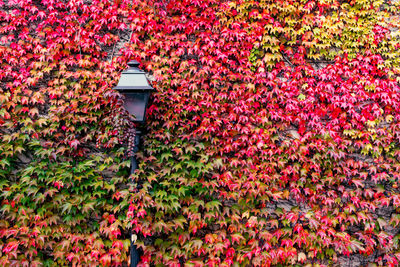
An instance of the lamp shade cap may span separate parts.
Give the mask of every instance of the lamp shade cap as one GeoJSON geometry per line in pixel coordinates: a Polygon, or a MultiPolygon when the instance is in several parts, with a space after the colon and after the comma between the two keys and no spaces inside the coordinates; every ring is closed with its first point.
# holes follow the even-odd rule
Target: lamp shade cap
{"type": "Polygon", "coordinates": [[[132,60],[128,62],[127,65],[132,68],[138,68],[140,64],[139,62],[135,60],[132,60]]]}
{"type": "Polygon", "coordinates": [[[137,71],[135,72],[123,72],[120,78],[116,87],[114,88],[117,90],[124,91],[129,90],[129,91],[133,90],[137,91],[138,90],[153,90],[153,89],[150,85],[146,77],[144,72],[137,71]]]}

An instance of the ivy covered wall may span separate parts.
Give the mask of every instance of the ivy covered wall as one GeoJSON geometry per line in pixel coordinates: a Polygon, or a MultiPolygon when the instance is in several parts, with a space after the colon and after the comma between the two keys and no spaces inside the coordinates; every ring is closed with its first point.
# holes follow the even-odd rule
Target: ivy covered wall
{"type": "Polygon", "coordinates": [[[363,265],[398,266],[400,258],[398,243],[400,218],[399,161],[400,90],[398,80],[399,75],[398,4],[394,1],[338,1],[334,0],[224,1],[207,0],[191,1],[126,1],[0,1],[0,149],[1,212],[0,223],[0,261],[2,265],[123,265],[128,263],[129,231],[137,235],[136,243],[143,253],[141,261],[143,265],[194,266],[347,265],[363,265]],[[127,123],[119,96],[112,89],[130,59],[141,61],[141,67],[150,73],[156,90],[151,100],[138,171],[129,178],[124,133],[127,123]]]}

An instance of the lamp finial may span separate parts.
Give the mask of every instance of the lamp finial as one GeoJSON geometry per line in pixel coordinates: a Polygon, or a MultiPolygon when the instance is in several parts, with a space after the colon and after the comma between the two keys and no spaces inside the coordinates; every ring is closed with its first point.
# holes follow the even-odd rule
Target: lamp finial
{"type": "Polygon", "coordinates": [[[140,64],[139,62],[135,60],[132,60],[128,62],[127,65],[131,68],[138,68],[140,64]]]}

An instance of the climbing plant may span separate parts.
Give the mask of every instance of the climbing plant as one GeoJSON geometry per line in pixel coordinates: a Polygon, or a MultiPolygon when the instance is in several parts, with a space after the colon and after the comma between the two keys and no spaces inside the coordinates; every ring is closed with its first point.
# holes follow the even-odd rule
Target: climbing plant
{"type": "Polygon", "coordinates": [[[287,266],[313,264],[328,265],[343,264],[349,259],[362,265],[397,266],[400,259],[398,226],[400,222],[399,159],[399,75],[398,4],[394,1],[371,1],[302,0],[256,1],[174,0],[54,1],[0,1],[0,56],[3,62],[0,77],[0,184],[1,188],[0,261],[3,265],[127,265],[131,230],[141,251],[141,265],[160,266],[287,266]],[[151,99],[137,172],[129,178],[124,135],[127,123],[120,96],[112,89],[130,59],[140,60],[156,90],[151,99]]]}

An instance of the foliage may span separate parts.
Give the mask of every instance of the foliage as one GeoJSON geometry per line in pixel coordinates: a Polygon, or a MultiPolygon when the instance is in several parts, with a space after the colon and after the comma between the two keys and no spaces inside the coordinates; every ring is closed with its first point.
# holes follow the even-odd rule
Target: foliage
{"type": "Polygon", "coordinates": [[[1,7],[0,54],[3,62],[0,121],[1,125],[1,184],[2,188],[1,259],[3,264],[87,264],[116,265],[127,261],[128,233],[131,228],[136,233],[144,265],[231,266],[307,265],[312,264],[332,265],[348,256],[359,256],[362,262],[395,267],[400,259],[398,227],[400,222],[399,159],[399,83],[398,3],[388,1],[284,0],[190,1],[184,0],[63,2],[58,1],[10,1],[1,7]],[[118,146],[118,133],[115,128],[122,107],[111,89],[128,59],[140,59],[143,68],[152,74],[156,88],[149,111],[143,150],[138,156],[141,165],[133,177],[135,185],[129,189],[123,149],[118,146]]]}

